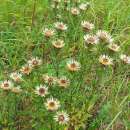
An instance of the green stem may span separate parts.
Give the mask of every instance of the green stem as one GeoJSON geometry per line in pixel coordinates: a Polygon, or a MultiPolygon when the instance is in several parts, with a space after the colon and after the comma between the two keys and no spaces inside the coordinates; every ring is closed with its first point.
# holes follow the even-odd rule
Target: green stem
{"type": "Polygon", "coordinates": [[[32,14],[31,23],[31,30],[33,28],[34,24],[35,17],[36,9],[36,4],[37,0],[35,0],[33,6],[32,14]]]}

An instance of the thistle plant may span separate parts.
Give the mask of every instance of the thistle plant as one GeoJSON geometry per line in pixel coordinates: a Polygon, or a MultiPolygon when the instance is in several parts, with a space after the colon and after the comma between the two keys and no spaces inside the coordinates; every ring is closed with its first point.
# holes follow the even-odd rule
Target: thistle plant
{"type": "Polygon", "coordinates": [[[82,0],[45,0],[23,1],[24,0],[14,1],[9,0],[7,1],[1,1],[0,8],[0,44],[1,48],[0,55],[0,109],[0,129],[3,130],[129,130],[130,128],[130,79],[130,58],[129,47],[130,39],[129,35],[130,29],[130,21],[129,16],[130,6],[130,1],[104,0],[92,0],[88,1],[82,0]]]}

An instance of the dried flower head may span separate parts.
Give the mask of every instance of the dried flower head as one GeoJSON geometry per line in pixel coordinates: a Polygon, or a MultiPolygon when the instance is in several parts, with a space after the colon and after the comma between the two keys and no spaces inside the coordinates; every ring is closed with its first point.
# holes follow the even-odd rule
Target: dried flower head
{"type": "Polygon", "coordinates": [[[52,1],[57,3],[61,2],[61,0],[54,0],[52,1]]]}
{"type": "Polygon", "coordinates": [[[70,80],[68,79],[64,76],[65,77],[60,77],[62,78],[58,79],[58,85],[63,88],[67,88],[70,84],[70,80]]]}
{"type": "Polygon", "coordinates": [[[16,82],[21,82],[22,80],[22,74],[21,74],[17,72],[14,72],[10,74],[10,78],[12,79],[16,82]]]}
{"type": "Polygon", "coordinates": [[[80,13],[79,9],[75,7],[76,8],[71,8],[71,13],[76,16],[77,15],[81,14],[80,13]]]}
{"type": "Polygon", "coordinates": [[[44,85],[45,86],[41,85],[39,86],[37,86],[35,92],[36,94],[42,97],[45,97],[48,93],[48,88],[44,85]]]}
{"type": "Polygon", "coordinates": [[[32,67],[29,65],[27,64],[23,66],[22,67],[20,70],[22,74],[29,75],[32,71],[32,67]]]}
{"type": "Polygon", "coordinates": [[[13,83],[11,81],[7,80],[3,81],[0,83],[0,88],[2,88],[4,90],[9,90],[13,87],[13,83]]]}
{"type": "Polygon", "coordinates": [[[55,31],[52,29],[45,28],[43,31],[44,36],[48,38],[49,38],[55,35],[55,31]]]}
{"type": "Polygon", "coordinates": [[[63,124],[61,125],[66,124],[69,122],[69,116],[66,112],[62,111],[61,112],[57,112],[55,116],[54,115],[54,120],[60,124],[63,124]]]}
{"type": "Polygon", "coordinates": [[[42,64],[42,60],[40,58],[36,57],[32,57],[28,62],[29,65],[33,67],[36,67],[42,64]]]}
{"type": "Polygon", "coordinates": [[[53,25],[55,25],[55,28],[61,31],[66,31],[67,29],[67,25],[62,22],[57,22],[53,25]]]}
{"type": "Polygon", "coordinates": [[[130,64],[130,56],[128,56],[124,54],[123,53],[120,57],[121,60],[126,64],[130,64]]]}
{"type": "Polygon", "coordinates": [[[96,35],[90,35],[88,34],[84,36],[85,44],[85,45],[89,45],[98,44],[99,41],[96,35]]]}
{"type": "Polygon", "coordinates": [[[113,63],[113,59],[106,55],[102,55],[99,57],[99,61],[101,64],[106,66],[114,64],[113,63]]]}
{"type": "Polygon", "coordinates": [[[48,84],[49,85],[55,85],[57,80],[57,78],[53,76],[47,75],[49,74],[44,74],[42,78],[43,78],[44,82],[48,84]]]}
{"type": "Polygon", "coordinates": [[[65,45],[63,40],[59,39],[57,40],[52,42],[52,44],[55,48],[60,49],[64,47],[64,45],[65,45]]]}
{"type": "Polygon", "coordinates": [[[66,4],[71,2],[69,1],[71,0],[64,0],[64,4],[65,2],[66,4]]]}
{"type": "Polygon", "coordinates": [[[82,11],[83,11],[87,10],[90,5],[90,3],[88,2],[84,3],[82,3],[79,5],[79,9],[82,11]]]}
{"type": "Polygon", "coordinates": [[[67,69],[70,71],[74,72],[75,71],[79,71],[81,67],[80,63],[74,60],[75,59],[70,59],[67,63],[67,69]]]}
{"type": "Polygon", "coordinates": [[[91,23],[87,21],[83,21],[82,20],[81,25],[84,31],[88,32],[94,29],[94,24],[91,23]]]}
{"type": "Polygon", "coordinates": [[[112,43],[111,42],[108,46],[109,49],[115,52],[118,52],[120,48],[121,47],[116,44],[112,43]]]}
{"type": "Polygon", "coordinates": [[[17,94],[22,92],[22,90],[20,86],[16,86],[18,87],[12,87],[11,90],[12,92],[17,94]]]}
{"type": "Polygon", "coordinates": [[[60,108],[60,103],[56,98],[55,100],[52,96],[51,98],[48,98],[45,104],[47,110],[51,111],[55,111],[58,110],[59,106],[60,108]]]}
{"type": "Polygon", "coordinates": [[[108,43],[112,43],[113,41],[112,37],[111,36],[108,32],[100,30],[97,32],[97,36],[100,40],[101,41],[108,43]]]}

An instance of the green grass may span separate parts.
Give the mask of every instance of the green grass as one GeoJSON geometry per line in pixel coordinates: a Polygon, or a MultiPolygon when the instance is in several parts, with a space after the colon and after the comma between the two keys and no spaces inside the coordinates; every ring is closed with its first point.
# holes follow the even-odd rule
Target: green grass
{"type": "Polygon", "coordinates": [[[32,56],[37,56],[43,59],[43,64],[38,68],[34,69],[32,73],[28,76],[23,76],[24,81],[20,85],[23,90],[23,92],[19,94],[4,91],[0,88],[0,129],[5,130],[63,130],[69,127],[73,124],[76,130],[108,130],[111,128],[114,130],[130,130],[130,66],[122,63],[119,57],[122,53],[130,55],[130,0],[90,0],[91,6],[89,10],[79,16],[74,17],[68,12],[61,8],[54,11],[51,7],[49,0],[0,0],[0,80],[9,79],[9,74],[13,71],[19,70],[27,61],[32,56]],[[33,91],[36,86],[42,83],[44,84],[41,78],[44,73],[53,74],[51,75],[56,76],[58,72],[58,77],[65,75],[69,78],[71,82],[69,87],[66,89],[61,89],[56,85],[49,89],[50,94],[46,97],[54,96],[61,102],[61,106],[60,110],[64,110],[67,111],[71,119],[68,125],[64,126],[60,125],[53,120],[53,116],[56,112],[48,112],[44,105],[46,98],[42,98],[35,95],[33,91]],[[87,20],[95,24],[95,28],[92,33],[96,33],[98,29],[105,30],[111,33],[115,40],[115,42],[121,46],[121,52],[113,53],[108,50],[105,45],[100,44],[96,47],[92,48],[92,50],[84,48],[84,42],[83,38],[84,34],[81,28],[80,24],[82,20],[87,20]],[[42,27],[49,27],[53,28],[53,24],[58,21],[62,21],[68,25],[68,30],[64,33],[57,33],[56,38],[62,37],[66,44],[64,48],[59,51],[55,50],[51,44],[52,39],[47,41],[42,32],[42,27]],[[71,56],[81,63],[81,70],[75,73],[68,72],[66,68],[66,62],[71,56]],[[98,59],[101,54],[109,54],[114,60],[114,66],[103,67],[99,62],[98,59]],[[57,15],[61,15],[61,19],[57,19],[57,15]]]}

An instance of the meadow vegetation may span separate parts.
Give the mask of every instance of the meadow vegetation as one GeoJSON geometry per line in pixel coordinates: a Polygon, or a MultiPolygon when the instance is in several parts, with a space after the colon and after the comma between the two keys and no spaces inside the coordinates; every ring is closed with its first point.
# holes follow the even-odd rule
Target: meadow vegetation
{"type": "Polygon", "coordinates": [[[0,0],[0,130],[130,130],[130,0],[58,0],[0,0]]]}

